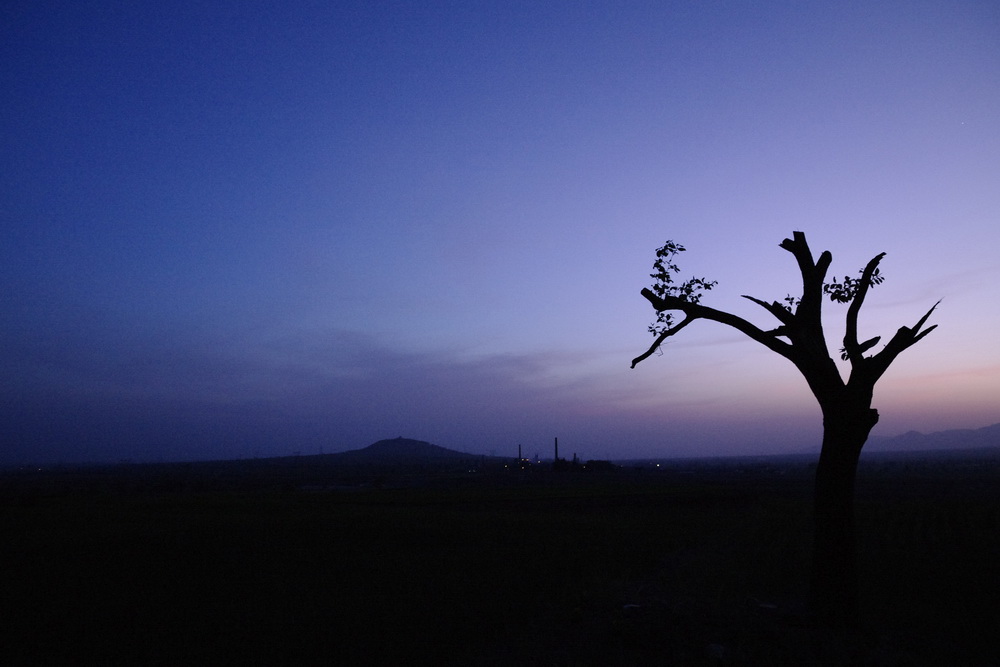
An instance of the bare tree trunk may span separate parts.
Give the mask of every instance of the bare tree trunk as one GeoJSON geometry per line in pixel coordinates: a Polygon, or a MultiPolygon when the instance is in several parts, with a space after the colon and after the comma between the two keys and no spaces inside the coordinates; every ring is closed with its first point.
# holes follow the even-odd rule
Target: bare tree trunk
{"type": "Polygon", "coordinates": [[[860,452],[878,418],[877,412],[865,406],[845,411],[825,412],[823,444],[816,472],[814,499],[814,536],[813,567],[810,585],[811,607],[822,623],[840,627],[854,625],[857,621],[859,592],[854,511],[854,486],[860,452]]]}

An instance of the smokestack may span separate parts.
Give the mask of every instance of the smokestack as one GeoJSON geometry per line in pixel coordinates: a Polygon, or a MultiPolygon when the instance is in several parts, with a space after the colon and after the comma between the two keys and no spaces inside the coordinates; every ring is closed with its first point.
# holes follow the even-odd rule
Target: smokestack
{"type": "Polygon", "coordinates": [[[558,439],[556,436],[555,441],[555,448],[554,446],[555,451],[554,456],[554,460],[557,461],[559,460],[558,453],[558,439]]]}
{"type": "Polygon", "coordinates": [[[522,444],[518,444],[518,460],[519,462],[523,460],[522,456],[521,445],[522,444]]]}

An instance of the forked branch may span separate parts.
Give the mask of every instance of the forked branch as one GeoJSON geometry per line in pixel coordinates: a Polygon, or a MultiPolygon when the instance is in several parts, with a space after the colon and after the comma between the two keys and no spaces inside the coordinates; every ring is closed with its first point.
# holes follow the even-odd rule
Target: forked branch
{"type": "Polygon", "coordinates": [[[636,365],[650,356],[658,349],[665,339],[675,334],[681,329],[691,322],[696,318],[688,315],[679,323],[659,333],[654,342],[647,351],[632,360],[630,368],[634,369],[636,365]]]}
{"type": "Polygon", "coordinates": [[[863,270],[860,280],[856,284],[856,288],[847,311],[844,342],[844,352],[853,365],[861,363],[863,353],[874,345],[879,339],[877,338],[867,341],[862,346],[858,341],[858,317],[866,295],[873,283],[874,278],[878,270],[878,265],[886,253],[883,252],[870,260],[863,270]]]}
{"type": "Polygon", "coordinates": [[[649,350],[632,361],[632,368],[655,352],[662,342],[695,319],[707,319],[731,326],[786,358],[791,358],[791,345],[778,339],[774,331],[764,331],[741,317],[672,296],[660,297],[647,288],[643,288],[641,293],[653,306],[657,312],[670,311],[679,311],[685,314],[685,319],[680,323],[660,333],[649,350]]]}
{"type": "Polygon", "coordinates": [[[802,277],[803,289],[802,297],[796,310],[796,314],[801,324],[816,327],[821,326],[821,310],[823,287],[826,274],[832,261],[832,254],[828,251],[824,251],[815,263],[803,232],[795,231],[792,239],[785,238],[779,246],[792,253],[796,260],[802,277]]]}
{"type": "Polygon", "coordinates": [[[941,301],[939,300],[927,311],[913,327],[900,327],[882,350],[871,357],[866,359],[852,371],[852,383],[855,378],[855,372],[859,371],[866,382],[874,384],[888,368],[898,355],[903,351],[918,342],[938,326],[933,325],[921,330],[924,325],[941,301]]]}

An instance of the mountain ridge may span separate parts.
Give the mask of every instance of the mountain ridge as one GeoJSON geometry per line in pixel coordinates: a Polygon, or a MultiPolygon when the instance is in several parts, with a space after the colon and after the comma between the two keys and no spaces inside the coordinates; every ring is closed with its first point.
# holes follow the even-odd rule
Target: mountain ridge
{"type": "Polygon", "coordinates": [[[872,436],[865,447],[865,451],[876,452],[886,452],[923,451],[957,449],[974,449],[996,447],[1000,446],[1000,422],[977,429],[952,429],[925,434],[914,430],[895,436],[872,436]]]}
{"type": "Polygon", "coordinates": [[[407,438],[401,436],[393,439],[382,439],[363,448],[328,455],[342,461],[356,463],[398,463],[478,458],[478,455],[453,450],[424,441],[407,438]]]}

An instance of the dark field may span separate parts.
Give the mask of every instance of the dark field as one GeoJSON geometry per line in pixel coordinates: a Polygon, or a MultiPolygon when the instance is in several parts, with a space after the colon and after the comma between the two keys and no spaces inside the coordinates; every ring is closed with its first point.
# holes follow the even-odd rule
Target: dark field
{"type": "Polygon", "coordinates": [[[858,510],[864,610],[859,632],[837,638],[812,628],[797,613],[806,586],[810,535],[810,468],[751,464],[593,474],[481,473],[472,476],[432,475],[360,490],[296,484],[287,474],[279,484],[184,477],[192,472],[12,473],[2,480],[2,664],[190,664],[735,665],[775,664],[990,665],[1000,660],[1000,469],[995,461],[867,463],[859,481],[858,510]]]}

